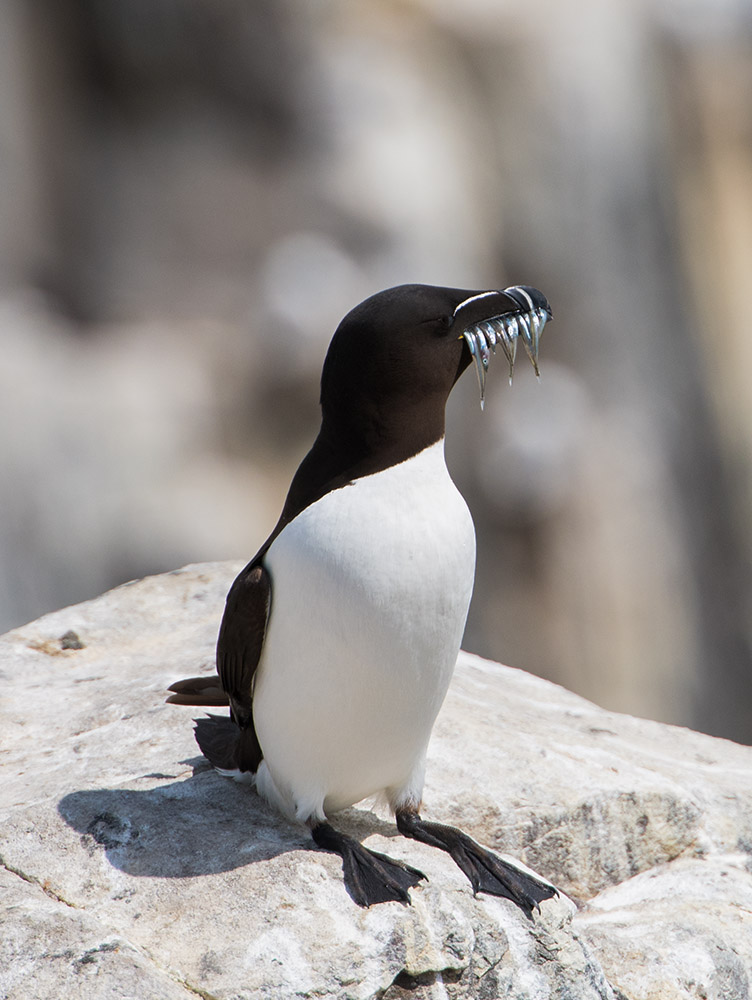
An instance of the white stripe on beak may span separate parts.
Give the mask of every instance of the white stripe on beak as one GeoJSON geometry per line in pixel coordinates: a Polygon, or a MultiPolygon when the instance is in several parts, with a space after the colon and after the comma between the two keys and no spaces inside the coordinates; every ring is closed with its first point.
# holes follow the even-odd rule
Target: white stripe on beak
{"type": "Polygon", "coordinates": [[[458,304],[453,313],[453,317],[457,316],[458,311],[468,304],[486,297],[498,294],[498,290],[492,290],[480,293],[479,293],[470,297],[458,304]]]}

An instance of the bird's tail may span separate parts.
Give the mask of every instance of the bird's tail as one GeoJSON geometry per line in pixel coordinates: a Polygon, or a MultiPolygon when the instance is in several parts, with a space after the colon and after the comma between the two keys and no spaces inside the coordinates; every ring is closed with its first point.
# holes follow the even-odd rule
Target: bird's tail
{"type": "Polygon", "coordinates": [[[196,740],[203,754],[215,768],[233,777],[242,773],[255,774],[262,759],[262,753],[253,726],[240,728],[231,718],[213,715],[196,719],[194,731],[196,740]]]}
{"type": "MultiPolygon", "coordinates": [[[[206,718],[195,719],[195,737],[203,754],[216,769],[234,776],[245,774],[255,774],[263,756],[253,725],[252,716],[238,725],[234,718],[209,714],[206,718]]],[[[189,678],[174,683],[168,688],[173,693],[165,700],[172,704],[209,707],[228,706],[230,702],[227,694],[222,688],[217,674],[209,676],[189,678]]]]}

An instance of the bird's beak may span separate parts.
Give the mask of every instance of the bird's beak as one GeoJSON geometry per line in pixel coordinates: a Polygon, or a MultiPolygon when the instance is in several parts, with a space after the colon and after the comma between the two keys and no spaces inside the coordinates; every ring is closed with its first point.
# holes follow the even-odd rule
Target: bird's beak
{"type": "Polygon", "coordinates": [[[485,382],[490,356],[500,344],[508,362],[510,385],[513,377],[518,337],[522,338],[523,344],[535,370],[536,376],[540,375],[538,364],[539,340],[546,322],[554,317],[546,297],[538,290],[530,286],[516,285],[503,290],[475,293],[459,303],[454,312],[453,322],[459,331],[459,337],[464,339],[476,364],[482,408],[484,404],[485,382]]]}

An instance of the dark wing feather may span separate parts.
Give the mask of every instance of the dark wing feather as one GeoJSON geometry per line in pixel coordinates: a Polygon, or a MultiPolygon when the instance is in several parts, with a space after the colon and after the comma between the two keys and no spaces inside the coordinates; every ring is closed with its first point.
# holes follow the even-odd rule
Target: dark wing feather
{"type": "Polygon", "coordinates": [[[250,563],[238,576],[228,594],[217,645],[217,670],[223,690],[227,693],[236,723],[242,728],[252,722],[252,698],[254,677],[262,651],[271,602],[271,581],[268,573],[261,562],[250,563]]]}
{"type": "Polygon", "coordinates": [[[271,601],[271,580],[261,561],[264,550],[237,576],[228,594],[217,645],[217,675],[186,679],[175,683],[168,689],[174,693],[166,700],[172,704],[213,706],[230,704],[231,719],[214,716],[196,722],[196,737],[203,753],[215,767],[255,772],[263,757],[253,723],[252,702],[254,678],[263,646],[271,601]]]}

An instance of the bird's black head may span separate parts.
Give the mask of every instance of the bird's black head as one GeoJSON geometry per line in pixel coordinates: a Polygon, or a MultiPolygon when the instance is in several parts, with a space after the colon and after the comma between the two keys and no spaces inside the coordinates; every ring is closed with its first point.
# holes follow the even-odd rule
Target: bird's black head
{"type": "Polygon", "coordinates": [[[323,368],[321,399],[324,416],[343,410],[361,409],[365,405],[377,411],[392,406],[425,407],[436,396],[438,405],[444,404],[454,383],[470,360],[453,328],[454,311],[460,300],[454,290],[422,285],[404,285],[375,294],[351,310],[340,323],[331,342],[323,368]]]}
{"type": "Polygon", "coordinates": [[[444,413],[447,399],[457,380],[475,355],[479,373],[487,367],[489,350],[501,343],[509,359],[507,345],[514,342],[504,324],[511,319],[519,323],[526,314],[550,316],[550,308],[541,293],[521,285],[505,290],[476,291],[415,284],[395,287],[371,296],[344,317],[332,339],[322,372],[321,399],[324,428],[348,438],[359,439],[369,448],[395,448],[413,454],[439,439],[444,433],[444,413]],[[498,337],[484,327],[490,323],[497,323],[498,337]]]}
{"type": "Polygon", "coordinates": [[[514,286],[505,290],[474,291],[415,284],[395,287],[371,296],[346,315],[335,332],[324,363],[321,384],[322,425],[316,441],[295,474],[278,524],[267,545],[286,522],[327,492],[406,460],[440,439],[444,435],[445,405],[454,384],[475,357],[482,395],[489,353],[500,343],[512,370],[517,336],[521,336],[537,369],[537,342],[544,323],[552,314],[543,294],[527,286],[514,286]]]}

